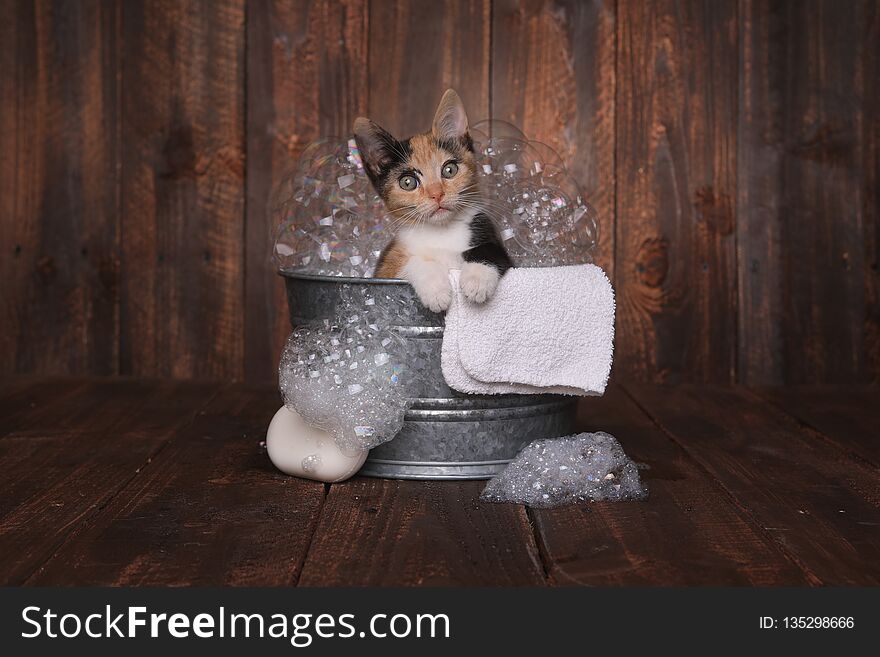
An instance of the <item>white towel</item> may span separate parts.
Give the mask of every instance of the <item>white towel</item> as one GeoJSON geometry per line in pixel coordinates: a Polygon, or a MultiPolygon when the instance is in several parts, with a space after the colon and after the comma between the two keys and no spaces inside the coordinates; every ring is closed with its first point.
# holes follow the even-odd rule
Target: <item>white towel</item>
{"type": "Polygon", "coordinates": [[[594,264],[561,267],[511,269],[503,276],[493,297],[484,304],[471,303],[464,299],[459,286],[459,269],[449,272],[454,296],[446,317],[441,359],[443,375],[450,387],[460,392],[476,394],[498,394],[505,393],[534,394],[553,393],[579,395],[602,395],[605,389],[612,364],[615,306],[613,289],[604,272],[594,264]]]}

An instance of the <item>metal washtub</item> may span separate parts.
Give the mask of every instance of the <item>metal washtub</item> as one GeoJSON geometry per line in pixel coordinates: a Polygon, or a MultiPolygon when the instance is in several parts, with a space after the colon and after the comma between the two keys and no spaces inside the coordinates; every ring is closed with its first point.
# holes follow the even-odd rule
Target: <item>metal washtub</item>
{"type": "MultiPolygon", "coordinates": [[[[441,348],[445,316],[427,310],[419,304],[419,311],[394,329],[404,340],[408,373],[417,373],[417,381],[410,380],[414,396],[402,430],[394,439],[372,450],[359,475],[401,479],[485,479],[494,476],[528,443],[536,439],[560,436],[573,433],[575,402],[572,397],[557,395],[467,395],[451,390],[446,384],[441,371],[441,348]]],[[[333,316],[343,285],[381,287],[376,290],[376,303],[388,303],[386,296],[418,302],[411,286],[403,280],[335,277],[281,271],[285,281],[290,320],[293,327],[333,316]]]]}

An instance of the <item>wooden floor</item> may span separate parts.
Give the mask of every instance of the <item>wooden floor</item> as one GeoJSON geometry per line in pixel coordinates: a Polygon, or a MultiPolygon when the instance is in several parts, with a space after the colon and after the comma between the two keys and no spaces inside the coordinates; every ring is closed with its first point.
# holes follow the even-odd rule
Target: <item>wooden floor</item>
{"type": "Polygon", "coordinates": [[[544,511],[479,502],[482,483],[387,481],[359,477],[330,486],[284,476],[273,469],[262,446],[266,424],[280,404],[276,389],[169,381],[7,379],[0,384],[0,585],[379,585],[384,586],[703,585],[880,585],[880,389],[848,387],[758,390],[701,386],[675,387],[613,386],[605,397],[581,402],[582,428],[612,432],[634,459],[650,467],[642,472],[651,494],[646,502],[591,504],[544,511]]]}

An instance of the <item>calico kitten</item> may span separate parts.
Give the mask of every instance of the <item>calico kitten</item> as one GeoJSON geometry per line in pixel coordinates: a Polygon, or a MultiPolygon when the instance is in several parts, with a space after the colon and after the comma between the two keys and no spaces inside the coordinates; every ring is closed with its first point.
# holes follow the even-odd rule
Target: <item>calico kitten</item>
{"type": "Polygon", "coordinates": [[[464,298],[480,304],[492,296],[502,275],[513,265],[497,235],[478,190],[475,156],[464,107],[457,93],[450,89],[444,95],[436,112],[431,131],[400,141],[367,118],[358,118],[354,124],[354,134],[369,178],[388,209],[392,225],[399,228],[393,240],[382,253],[375,272],[376,277],[406,279],[411,283],[423,304],[434,312],[446,311],[452,298],[448,274],[450,269],[461,269],[460,284],[464,298]]]}

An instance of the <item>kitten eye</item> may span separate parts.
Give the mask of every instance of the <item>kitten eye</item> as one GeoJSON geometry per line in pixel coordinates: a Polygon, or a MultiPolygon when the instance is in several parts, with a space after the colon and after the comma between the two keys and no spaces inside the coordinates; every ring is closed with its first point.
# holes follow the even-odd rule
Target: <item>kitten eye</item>
{"type": "Polygon", "coordinates": [[[399,181],[399,185],[403,190],[407,191],[411,191],[418,187],[418,179],[412,175],[408,174],[400,177],[399,181]]]}
{"type": "Polygon", "coordinates": [[[448,179],[454,177],[457,173],[459,168],[457,163],[450,161],[445,164],[442,169],[441,172],[442,177],[448,179]]]}

